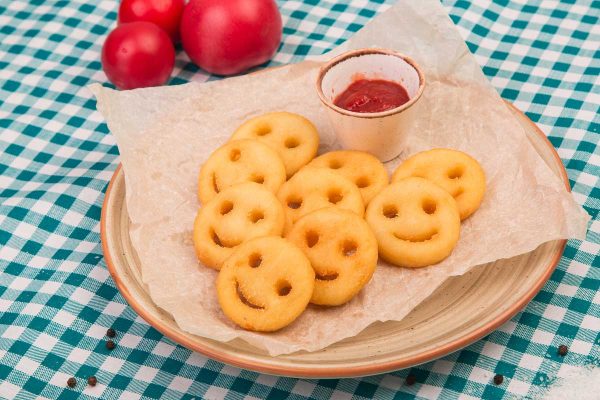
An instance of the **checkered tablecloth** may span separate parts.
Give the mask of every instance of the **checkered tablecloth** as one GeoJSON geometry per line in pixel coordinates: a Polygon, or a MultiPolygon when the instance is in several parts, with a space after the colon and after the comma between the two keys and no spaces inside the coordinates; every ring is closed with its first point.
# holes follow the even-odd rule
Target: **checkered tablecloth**
{"type": "MultiPolygon", "coordinates": [[[[596,0],[472,1],[445,0],[444,5],[485,72],[502,96],[522,110],[546,132],[566,166],[575,198],[594,217],[586,241],[570,241],[554,275],[526,309],[484,339],[447,357],[408,370],[360,379],[308,380],[273,377],[227,366],[180,347],[149,326],[125,303],[108,274],[100,246],[99,221],[104,190],[119,161],[117,148],[85,84],[106,81],[100,65],[100,51],[104,38],[116,21],[117,2],[94,0],[0,0],[0,398],[100,399],[135,398],[307,398],[501,398],[541,397],[547,387],[574,368],[600,364],[600,223],[597,218],[600,207],[599,109],[600,105],[600,2],[596,0]],[[117,332],[115,350],[105,348],[106,330],[112,326],[117,332]],[[557,354],[557,347],[564,343],[570,350],[564,358],[557,354]],[[86,377],[97,376],[97,387],[86,386],[86,377]],[[67,388],[67,379],[73,375],[78,381],[74,389],[67,388]],[[493,384],[494,374],[504,375],[503,384],[493,384]],[[417,378],[414,385],[404,383],[409,373],[417,378]]],[[[272,64],[294,62],[329,50],[345,40],[394,1],[390,0],[283,0],[279,2],[284,21],[284,41],[272,64]]],[[[171,84],[211,78],[194,67],[180,52],[171,84]]]]}

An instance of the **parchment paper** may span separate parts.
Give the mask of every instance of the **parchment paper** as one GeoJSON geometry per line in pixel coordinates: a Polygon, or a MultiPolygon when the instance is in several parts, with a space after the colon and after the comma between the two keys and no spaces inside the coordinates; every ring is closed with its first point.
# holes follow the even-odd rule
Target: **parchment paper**
{"type": "MultiPolygon", "coordinates": [[[[315,79],[319,62],[314,60],[261,73],[211,82],[119,92],[96,85],[90,87],[98,101],[98,107],[117,139],[126,178],[127,204],[132,223],[131,238],[140,258],[143,278],[155,303],[173,315],[178,325],[187,332],[221,341],[228,341],[238,337],[275,355],[302,350],[314,351],[356,334],[375,321],[401,320],[450,276],[463,274],[475,266],[531,251],[544,242],[562,238],[584,238],[589,217],[564,188],[563,184],[547,167],[529,143],[522,128],[484,76],[454,26],[437,0],[402,1],[377,18],[335,52],[364,47],[386,47],[411,55],[425,70],[427,87],[418,104],[420,118],[410,132],[409,150],[405,155],[428,148],[447,147],[463,150],[481,162],[487,176],[487,191],[480,209],[462,225],[460,241],[451,256],[437,265],[421,269],[402,269],[380,262],[371,282],[347,305],[327,309],[311,307],[289,327],[272,334],[251,333],[235,327],[220,311],[214,284],[217,272],[200,265],[196,260],[191,238],[193,221],[199,206],[196,194],[198,169],[212,151],[225,142],[236,127],[249,117],[275,110],[284,110],[302,114],[315,123],[321,135],[321,152],[337,148],[331,129],[315,90],[315,79]]],[[[397,161],[387,165],[391,172],[397,161]]]]}

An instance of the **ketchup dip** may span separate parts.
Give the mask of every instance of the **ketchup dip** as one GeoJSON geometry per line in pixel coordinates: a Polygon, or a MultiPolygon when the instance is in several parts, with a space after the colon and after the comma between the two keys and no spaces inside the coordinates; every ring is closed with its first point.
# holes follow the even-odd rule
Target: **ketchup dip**
{"type": "Polygon", "coordinates": [[[353,82],[341,93],[334,99],[333,103],[339,107],[349,111],[361,113],[375,113],[384,111],[401,106],[409,101],[409,96],[406,89],[398,83],[381,79],[358,79],[353,82]]]}
{"type": "Polygon", "coordinates": [[[421,69],[414,60],[407,56],[390,49],[365,48],[348,51],[335,57],[321,65],[315,81],[317,94],[325,109],[338,143],[342,149],[362,151],[372,154],[383,162],[391,161],[405,150],[409,133],[414,131],[414,123],[420,116],[420,107],[413,107],[419,100],[425,88],[425,77],[421,69]]]}

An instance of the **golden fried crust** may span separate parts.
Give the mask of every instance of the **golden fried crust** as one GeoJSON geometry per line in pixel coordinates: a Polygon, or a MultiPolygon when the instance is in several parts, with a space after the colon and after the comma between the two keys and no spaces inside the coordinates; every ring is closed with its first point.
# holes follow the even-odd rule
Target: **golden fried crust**
{"type": "Polygon", "coordinates": [[[310,303],[333,306],[344,304],[353,298],[370,280],[375,270],[378,256],[377,241],[371,229],[363,219],[351,211],[343,210],[336,207],[329,207],[312,212],[299,219],[287,236],[290,241],[300,248],[309,259],[315,272],[315,287],[310,303]]]}
{"type": "Polygon", "coordinates": [[[450,255],[459,238],[460,230],[460,217],[456,201],[442,188],[423,178],[407,178],[391,184],[376,196],[369,205],[366,212],[366,221],[373,230],[379,245],[379,255],[388,262],[401,267],[422,267],[438,263],[450,255]]]}
{"type": "Polygon", "coordinates": [[[328,168],[355,183],[361,192],[365,206],[370,202],[372,198],[382,190],[389,182],[389,178],[386,170],[382,163],[374,156],[366,152],[347,150],[342,151],[335,151],[323,154],[309,163],[309,166],[328,168]]]}
{"type": "Polygon", "coordinates": [[[268,146],[256,140],[249,140],[230,141],[211,154],[211,155],[201,168],[199,177],[198,192],[199,201],[206,204],[220,192],[233,185],[246,182],[255,182],[263,185],[274,194],[286,180],[285,168],[281,159],[275,151],[268,146]]]}
{"type": "Polygon", "coordinates": [[[351,211],[360,216],[364,215],[364,207],[361,195],[356,185],[339,175],[325,168],[316,168],[307,166],[298,171],[292,178],[282,185],[277,194],[278,199],[282,202],[286,216],[286,221],[284,232],[288,232],[297,220],[308,213],[322,208],[334,206],[351,211]]]}
{"type": "Polygon", "coordinates": [[[224,261],[231,255],[236,247],[245,241],[256,237],[282,234],[285,219],[282,205],[273,194],[262,185],[252,182],[248,182],[230,187],[219,193],[209,202],[200,208],[195,220],[193,238],[196,253],[199,260],[208,267],[219,270],[224,261]]]}
{"type": "Polygon", "coordinates": [[[233,133],[231,140],[246,139],[257,139],[273,148],[283,160],[288,178],[315,157],[319,144],[319,135],[314,125],[307,119],[300,115],[287,112],[272,112],[255,117],[245,122],[233,133]]]}
{"type": "Polygon", "coordinates": [[[482,202],[486,186],[485,174],[479,163],[469,155],[456,150],[439,148],[418,153],[410,157],[397,168],[392,177],[392,183],[408,177],[421,177],[431,181],[441,187],[454,197],[457,203],[462,221],[467,218],[476,211],[482,202]]]}
{"type": "Polygon", "coordinates": [[[315,275],[308,259],[298,248],[285,239],[271,236],[252,239],[239,246],[223,265],[217,279],[217,291],[219,304],[227,317],[242,328],[249,330],[266,332],[278,330],[290,324],[304,311],[313,293],[315,275]]]}

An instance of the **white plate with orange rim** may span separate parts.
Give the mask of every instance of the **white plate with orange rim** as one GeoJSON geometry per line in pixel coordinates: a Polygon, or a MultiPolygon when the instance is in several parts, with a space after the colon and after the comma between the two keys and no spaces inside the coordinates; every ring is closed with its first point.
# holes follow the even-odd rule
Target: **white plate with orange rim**
{"type": "MultiPolygon", "coordinates": [[[[335,378],[372,375],[410,367],[436,359],[460,349],[478,340],[496,329],[523,308],[539,292],[554,270],[562,255],[567,240],[549,241],[529,253],[509,259],[500,260],[474,269],[462,276],[450,278],[427,299],[401,321],[380,322],[373,324],[357,335],[314,352],[301,352],[273,357],[239,339],[224,343],[190,334],[180,329],[170,315],[153,303],[141,278],[139,261],[129,238],[129,219],[126,206],[124,174],[120,165],[115,172],[106,191],[101,218],[101,238],[107,266],[120,292],[132,308],[151,325],[176,343],[224,363],[263,373],[295,377],[320,378],[335,378]]],[[[570,191],[568,177],[559,156],[544,134],[528,117],[511,105],[507,104],[524,129],[530,142],[552,171],[563,180],[566,188],[570,191]]]]}

